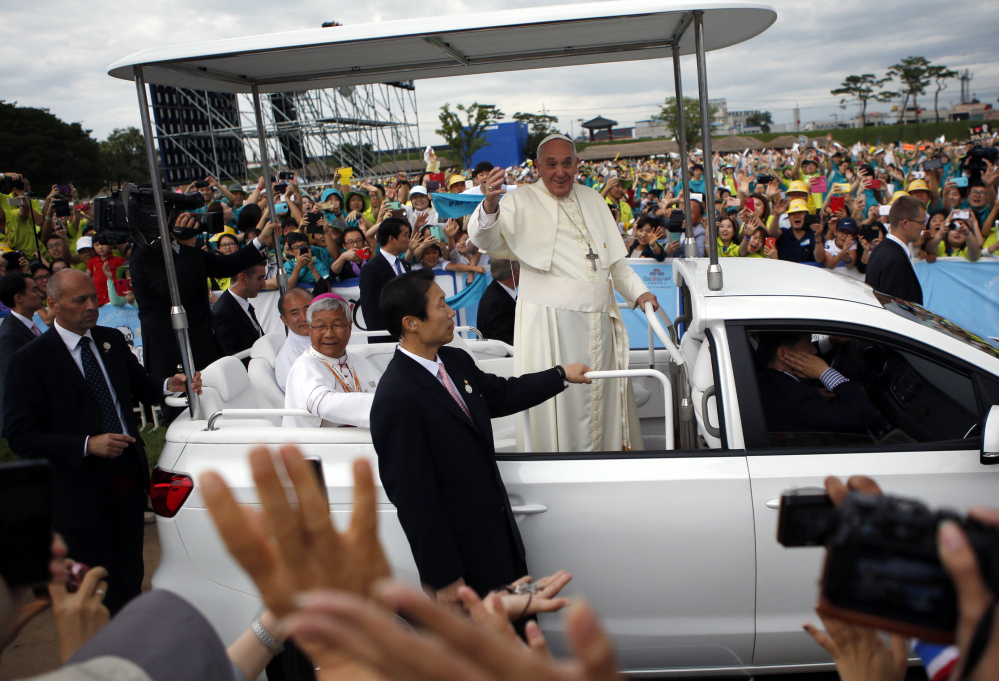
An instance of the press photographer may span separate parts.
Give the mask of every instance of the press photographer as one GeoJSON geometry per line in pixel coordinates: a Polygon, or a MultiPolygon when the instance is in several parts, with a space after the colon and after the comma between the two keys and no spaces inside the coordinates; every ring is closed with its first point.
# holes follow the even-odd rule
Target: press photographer
{"type": "MultiPolygon", "coordinates": [[[[204,205],[204,196],[199,192],[180,194],[166,192],[164,196],[175,269],[181,302],[187,314],[189,337],[196,369],[202,369],[225,354],[217,336],[209,301],[208,278],[232,277],[265,260],[266,248],[272,241],[274,223],[268,223],[259,236],[234,253],[226,255],[201,248],[208,236],[223,231],[222,213],[192,214],[204,205]]],[[[151,189],[137,189],[126,186],[126,190],[95,200],[95,221],[98,234],[129,232],[136,243],[130,258],[133,291],[138,305],[145,351],[145,367],[151,375],[171,375],[182,362],[170,315],[171,301],[166,268],[151,189]]]]}

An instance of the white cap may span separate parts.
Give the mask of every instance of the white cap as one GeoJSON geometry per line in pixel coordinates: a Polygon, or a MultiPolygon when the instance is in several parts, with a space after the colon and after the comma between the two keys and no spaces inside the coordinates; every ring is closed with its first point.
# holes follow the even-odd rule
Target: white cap
{"type": "Polygon", "coordinates": [[[78,253],[81,249],[88,248],[93,248],[93,238],[89,236],[85,236],[79,238],[76,243],[76,250],[78,253]]]}
{"type": "Polygon", "coordinates": [[[539,144],[537,148],[537,153],[540,154],[540,150],[543,145],[551,141],[556,140],[561,140],[569,142],[573,147],[574,154],[576,151],[575,146],[573,141],[567,136],[561,133],[554,133],[544,138],[539,144]]]}
{"type": "Polygon", "coordinates": [[[411,188],[409,195],[411,196],[415,194],[420,194],[428,196],[428,192],[426,188],[422,185],[418,185],[411,188]]]}

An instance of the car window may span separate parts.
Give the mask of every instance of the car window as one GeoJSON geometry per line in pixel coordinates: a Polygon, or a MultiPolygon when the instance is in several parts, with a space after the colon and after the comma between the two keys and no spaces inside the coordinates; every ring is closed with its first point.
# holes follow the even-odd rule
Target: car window
{"type": "Polygon", "coordinates": [[[971,376],[955,366],[947,366],[930,351],[924,353],[877,335],[826,336],[806,327],[795,329],[747,328],[768,447],[854,447],[960,441],[977,437],[981,416],[971,376]]]}

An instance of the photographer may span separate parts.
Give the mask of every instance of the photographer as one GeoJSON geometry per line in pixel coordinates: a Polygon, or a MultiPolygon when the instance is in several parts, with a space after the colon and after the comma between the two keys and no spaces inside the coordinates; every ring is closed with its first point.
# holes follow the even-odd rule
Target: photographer
{"type": "MultiPolygon", "coordinates": [[[[195,246],[200,230],[194,215],[182,214],[170,231],[180,297],[188,319],[188,331],[196,370],[200,370],[224,355],[216,333],[209,303],[208,278],[232,277],[265,260],[265,244],[270,245],[275,224],[267,223],[258,237],[233,254],[225,255],[201,250],[195,246]]],[[[130,260],[133,290],[138,307],[144,342],[145,367],[151,375],[172,375],[181,363],[180,351],[170,319],[171,302],[161,244],[157,239],[148,246],[134,248],[130,260]]]]}
{"type": "Polygon", "coordinates": [[[320,280],[329,275],[332,259],[326,248],[310,247],[307,236],[298,232],[286,233],[284,240],[284,268],[287,275],[289,288],[303,284],[314,285],[320,280]]]}

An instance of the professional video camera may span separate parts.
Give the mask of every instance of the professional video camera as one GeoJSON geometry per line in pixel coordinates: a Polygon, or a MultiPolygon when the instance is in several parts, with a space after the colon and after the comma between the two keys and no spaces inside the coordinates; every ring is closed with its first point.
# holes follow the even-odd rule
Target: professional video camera
{"type": "Polygon", "coordinates": [[[999,148],[993,147],[983,147],[977,144],[975,144],[961,161],[961,169],[969,172],[969,180],[977,182],[981,177],[981,173],[987,170],[990,162],[995,164],[999,158],[999,148]]]}
{"type": "MultiPolygon", "coordinates": [[[[108,234],[113,243],[123,243],[130,235],[139,246],[149,246],[159,235],[153,188],[138,188],[130,184],[124,184],[121,189],[112,191],[110,196],[99,197],[94,200],[94,214],[95,230],[98,235],[108,234]]],[[[179,239],[187,239],[202,233],[213,234],[222,232],[224,228],[223,216],[221,212],[195,215],[197,226],[182,228],[176,225],[177,217],[186,212],[192,212],[204,206],[204,196],[199,192],[180,194],[163,189],[163,198],[170,231],[179,239]]]]}
{"type": "Polygon", "coordinates": [[[953,643],[957,621],[957,599],[954,585],[938,558],[937,531],[940,523],[950,520],[961,526],[975,551],[983,577],[994,593],[999,593],[999,531],[949,510],[932,511],[918,500],[850,492],[838,510],[825,493],[797,490],[782,495],[777,539],[785,547],[826,546],[828,550],[822,580],[818,611],[822,614],[934,642],[953,643]]]}

